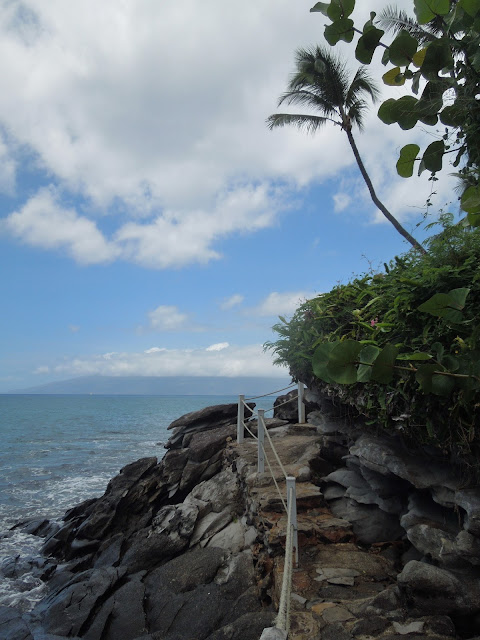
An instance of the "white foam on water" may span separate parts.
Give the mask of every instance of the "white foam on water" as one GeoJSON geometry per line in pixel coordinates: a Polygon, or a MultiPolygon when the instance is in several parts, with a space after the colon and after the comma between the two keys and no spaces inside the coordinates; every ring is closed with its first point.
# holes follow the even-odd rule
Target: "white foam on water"
{"type": "Polygon", "coordinates": [[[62,479],[49,482],[43,491],[43,498],[54,504],[57,514],[61,516],[66,510],[88,499],[102,496],[112,475],[106,473],[94,475],[83,475],[68,477],[62,479]]]}

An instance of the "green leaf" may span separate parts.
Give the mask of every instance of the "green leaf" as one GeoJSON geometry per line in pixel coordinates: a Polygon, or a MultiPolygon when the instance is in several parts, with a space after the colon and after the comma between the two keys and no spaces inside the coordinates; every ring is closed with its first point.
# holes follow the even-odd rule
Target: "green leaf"
{"type": "Polygon", "coordinates": [[[429,354],[420,352],[416,352],[412,353],[402,354],[397,356],[397,360],[408,361],[422,361],[429,360],[433,357],[429,354]]]}
{"type": "Polygon", "coordinates": [[[333,380],[328,373],[327,368],[331,352],[338,342],[329,342],[320,344],[313,354],[312,361],[312,368],[315,376],[328,383],[332,383],[333,380]]]}
{"type": "Polygon", "coordinates": [[[404,130],[412,129],[416,124],[418,120],[418,117],[416,113],[416,106],[418,101],[415,97],[406,95],[396,101],[396,105],[397,121],[400,127],[404,130]]]}
{"type": "Polygon", "coordinates": [[[453,59],[450,47],[450,42],[446,36],[435,40],[429,44],[421,70],[423,76],[428,80],[438,81],[438,73],[442,70],[447,68],[450,69],[453,67],[453,59]]]}
{"type": "Polygon", "coordinates": [[[470,214],[476,214],[480,213],[480,186],[471,186],[466,189],[462,195],[461,200],[461,208],[465,211],[470,214]]]}
{"type": "Polygon", "coordinates": [[[366,363],[358,365],[357,376],[357,382],[367,382],[370,380],[372,371],[372,363],[374,362],[381,350],[378,346],[372,345],[367,345],[362,348],[359,354],[358,358],[361,363],[366,363]]]}
{"type": "Polygon", "coordinates": [[[468,213],[467,216],[467,220],[469,225],[473,227],[480,227],[480,213],[468,213]]]}
{"type": "Polygon", "coordinates": [[[341,19],[346,18],[352,13],[355,7],[355,0],[331,0],[330,4],[327,11],[327,15],[332,21],[336,21],[341,19]]]}
{"type": "Polygon", "coordinates": [[[480,0],[459,0],[458,7],[463,9],[470,17],[475,18],[480,11],[480,0]]]}
{"type": "Polygon", "coordinates": [[[387,344],[378,355],[372,367],[371,379],[381,383],[390,383],[393,378],[395,361],[398,354],[399,349],[391,344],[387,344]]]}
{"type": "Polygon", "coordinates": [[[458,288],[446,293],[439,293],[435,294],[425,302],[418,307],[419,311],[428,313],[435,316],[443,318],[448,321],[454,323],[458,323],[462,321],[463,317],[462,311],[465,305],[466,298],[470,290],[467,288],[458,288]]]}
{"type": "Polygon", "coordinates": [[[420,25],[428,23],[438,15],[448,15],[450,8],[450,0],[414,0],[414,10],[417,20],[420,25]]]}
{"type": "Polygon", "coordinates": [[[354,384],[357,380],[357,369],[356,367],[359,353],[363,346],[359,342],[352,340],[345,340],[336,344],[330,353],[327,369],[328,373],[334,381],[340,384],[354,384]]]}
{"type": "Polygon", "coordinates": [[[420,68],[425,58],[426,52],[426,48],[422,48],[415,53],[412,60],[414,65],[418,68],[420,68]]]}
{"type": "Polygon", "coordinates": [[[407,178],[413,176],[413,171],[414,163],[417,158],[420,148],[417,144],[408,144],[402,148],[400,152],[400,156],[396,164],[397,173],[402,177],[407,178]]]}
{"type": "Polygon", "coordinates": [[[462,122],[462,116],[465,115],[463,110],[461,109],[454,103],[454,104],[446,106],[440,113],[440,119],[443,124],[447,126],[456,127],[461,126],[462,122]]]}
{"type": "Polygon", "coordinates": [[[395,123],[397,121],[396,106],[396,99],[390,98],[384,102],[380,105],[377,116],[387,125],[395,123]]]}
{"type": "Polygon", "coordinates": [[[390,45],[389,49],[390,51],[390,60],[393,64],[401,67],[406,66],[411,62],[413,57],[417,50],[418,45],[417,40],[406,31],[403,29],[390,45]]]}
{"type": "Polygon", "coordinates": [[[347,42],[351,42],[354,35],[353,24],[353,20],[346,18],[342,18],[326,26],[324,32],[324,36],[328,43],[333,46],[341,40],[347,42]]]}
{"type": "Polygon", "coordinates": [[[426,169],[432,172],[436,172],[442,170],[442,165],[443,157],[445,149],[443,140],[438,140],[440,141],[435,141],[428,146],[423,155],[423,159],[424,165],[426,169]]]}
{"type": "Polygon", "coordinates": [[[328,12],[329,4],[327,3],[321,2],[317,2],[310,10],[310,12],[321,12],[323,15],[328,16],[328,12]]]}
{"type": "Polygon", "coordinates": [[[381,61],[384,66],[389,63],[389,48],[387,47],[384,51],[381,61]]]}
{"type": "Polygon", "coordinates": [[[383,83],[389,86],[401,86],[405,84],[405,76],[401,72],[400,67],[396,66],[385,73],[382,77],[383,83]]]}
{"type": "Polygon", "coordinates": [[[436,395],[441,396],[446,396],[450,395],[453,390],[455,386],[455,380],[453,377],[446,375],[438,375],[433,374],[431,382],[431,392],[436,395]]]}
{"type": "Polygon", "coordinates": [[[372,26],[366,26],[371,24],[370,20],[364,27],[363,34],[358,40],[355,53],[356,59],[360,61],[363,64],[370,64],[374,53],[384,33],[384,31],[372,26]]]}
{"type": "Polygon", "coordinates": [[[428,393],[432,393],[432,379],[435,373],[443,369],[442,368],[441,365],[435,364],[426,364],[418,367],[415,377],[421,388],[424,392],[428,393]]]}

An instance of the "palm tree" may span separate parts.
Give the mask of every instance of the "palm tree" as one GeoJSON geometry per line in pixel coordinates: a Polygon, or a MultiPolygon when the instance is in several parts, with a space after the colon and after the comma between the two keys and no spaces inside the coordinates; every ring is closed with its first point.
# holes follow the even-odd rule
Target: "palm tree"
{"type": "Polygon", "coordinates": [[[395,228],[410,244],[421,252],[426,253],[425,249],[419,244],[387,209],[376,195],[373,185],[364,165],[352,134],[352,128],[355,124],[361,131],[363,124],[363,117],[367,104],[364,98],[369,97],[376,102],[379,92],[363,66],[359,68],[351,82],[345,65],[336,57],[330,54],[327,50],[318,46],[311,49],[298,49],[296,53],[296,71],[289,82],[288,91],[281,96],[278,104],[294,104],[315,109],[321,115],[293,114],[272,114],[266,121],[270,129],[292,124],[312,134],[329,121],[343,128],[347,136],[358,166],[374,203],[395,228]]]}

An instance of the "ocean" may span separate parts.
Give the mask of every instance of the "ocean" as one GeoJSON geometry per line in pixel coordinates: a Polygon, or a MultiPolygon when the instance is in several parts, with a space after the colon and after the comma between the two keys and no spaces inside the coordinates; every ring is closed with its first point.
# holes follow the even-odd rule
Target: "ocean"
{"type": "MultiPolygon", "coordinates": [[[[42,518],[59,521],[67,509],[89,498],[102,495],[108,482],[123,466],[142,457],[155,456],[160,460],[166,452],[164,445],[171,433],[166,429],[172,421],[187,413],[209,406],[237,402],[236,396],[141,396],[53,395],[0,395],[0,576],[13,557],[20,561],[38,556],[43,540],[11,528],[20,521],[42,518]]],[[[28,570],[23,575],[12,578],[3,577],[0,581],[0,604],[17,607],[25,611],[41,598],[44,587],[40,580],[31,576],[28,570]]],[[[275,398],[271,396],[256,400],[257,408],[271,409],[275,398]]]]}

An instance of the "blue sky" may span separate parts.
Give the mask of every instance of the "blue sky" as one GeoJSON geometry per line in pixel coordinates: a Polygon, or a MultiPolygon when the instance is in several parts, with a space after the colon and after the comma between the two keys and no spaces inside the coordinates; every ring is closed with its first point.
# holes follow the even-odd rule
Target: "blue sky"
{"type": "MultiPolygon", "coordinates": [[[[269,132],[263,121],[272,112],[293,68],[294,48],[322,42],[322,15],[309,13],[311,1],[264,0],[239,6],[219,0],[162,2],[151,0],[68,3],[63,0],[3,0],[0,18],[0,63],[3,88],[0,98],[0,298],[0,392],[83,375],[286,375],[262,349],[279,314],[291,315],[300,301],[387,261],[408,248],[395,230],[382,220],[369,200],[343,133],[331,126],[312,138],[291,128],[269,132]]],[[[426,135],[380,124],[373,108],[357,142],[382,200],[420,240],[425,233],[415,230],[431,187],[426,179],[400,180],[393,169],[400,146],[426,135]]],[[[373,0],[355,11],[362,25],[371,9],[379,10],[387,3],[373,0]]],[[[435,202],[439,208],[450,200],[448,181],[443,181],[435,202]]],[[[410,10],[411,1],[396,3],[410,10]]]]}

